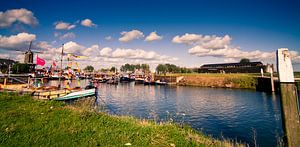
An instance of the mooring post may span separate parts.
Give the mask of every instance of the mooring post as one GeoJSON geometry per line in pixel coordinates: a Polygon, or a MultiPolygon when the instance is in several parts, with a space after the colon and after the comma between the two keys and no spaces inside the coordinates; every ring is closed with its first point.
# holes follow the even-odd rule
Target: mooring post
{"type": "Polygon", "coordinates": [[[4,86],[6,86],[7,80],[7,78],[4,78],[4,86]]]}
{"type": "Polygon", "coordinates": [[[27,84],[28,82],[27,88],[31,87],[30,86],[30,76],[28,76],[28,80],[27,84]]]}
{"type": "Polygon", "coordinates": [[[272,67],[270,70],[270,72],[271,86],[271,91],[274,92],[275,91],[274,84],[273,71],[272,67]]]}
{"type": "Polygon", "coordinates": [[[283,124],[284,134],[284,139],[289,147],[299,147],[300,145],[300,124],[299,107],[297,91],[294,80],[294,75],[289,53],[287,48],[282,48],[277,50],[277,66],[279,77],[280,85],[281,99],[280,97],[281,103],[281,112],[283,124]]]}

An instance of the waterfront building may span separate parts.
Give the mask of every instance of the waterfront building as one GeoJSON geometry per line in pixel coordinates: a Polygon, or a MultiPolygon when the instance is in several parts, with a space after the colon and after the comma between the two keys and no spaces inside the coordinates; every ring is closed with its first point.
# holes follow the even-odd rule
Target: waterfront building
{"type": "Polygon", "coordinates": [[[267,66],[265,64],[264,66],[262,62],[248,62],[244,63],[230,63],[212,64],[205,64],[201,66],[198,70],[199,73],[260,73],[262,68],[265,72],[267,66]]]}

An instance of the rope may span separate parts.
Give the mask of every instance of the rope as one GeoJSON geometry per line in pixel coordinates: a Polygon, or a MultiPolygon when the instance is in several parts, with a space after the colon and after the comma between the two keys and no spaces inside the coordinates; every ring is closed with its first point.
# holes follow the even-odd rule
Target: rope
{"type": "Polygon", "coordinates": [[[97,99],[99,98],[107,107],[112,113],[113,111],[113,114],[117,114],[116,111],[115,111],[109,107],[109,106],[99,95],[97,91],[96,95],[96,99],[95,102],[97,103],[98,102],[97,99]]]}
{"type": "Polygon", "coordinates": [[[11,77],[7,77],[9,78],[17,81],[24,84],[28,84],[28,83],[23,81],[16,78],[11,77]]]}

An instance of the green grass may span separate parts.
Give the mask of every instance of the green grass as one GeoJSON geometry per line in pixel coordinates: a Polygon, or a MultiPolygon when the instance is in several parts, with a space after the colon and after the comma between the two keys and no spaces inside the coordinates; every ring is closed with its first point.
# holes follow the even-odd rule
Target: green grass
{"type": "Polygon", "coordinates": [[[215,146],[226,146],[241,145],[226,141],[219,141],[203,135],[187,126],[181,127],[172,123],[157,124],[151,121],[139,120],[132,117],[120,116],[113,116],[102,113],[97,113],[89,108],[86,104],[81,105],[69,106],[62,102],[33,100],[30,96],[20,96],[14,93],[0,93],[0,146],[87,146],[124,146],[127,142],[134,146],[215,146]],[[84,105],[87,107],[82,107],[84,105]]]}
{"type": "Polygon", "coordinates": [[[296,78],[300,78],[300,72],[294,72],[295,79],[296,78]]]}
{"type": "MultiPolygon", "coordinates": [[[[206,76],[213,76],[222,77],[222,76],[224,77],[232,75],[241,76],[250,76],[257,77],[261,76],[261,73],[228,73],[224,74],[218,73],[169,73],[165,75],[170,76],[193,76],[197,75],[206,76]]],[[[296,78],[300,78],[300,72],[294,72],[294,77],[296,78]]],[[[270,77],[270,73],[264,73],[264,76],[270,77]]],[[[274,73],[273,77],[278,77],[277,73],[274,73]]],[[[163,73],[162,75],[164,75],[163,73]]]]}
{"type": "MultiPolygon", "coordinates": [[[[223,82],[226,84],[230,84],[234,85],[231,88],[253,89],[255,89],[257,84],[257,80],[256,77],[261,75],[255,74],[257,73],[252,74],[244,73],[230,73],[226,74],[214,73],[184,73],[182,74],[167,74],[167,76],[181,76],[190,77],[195,79],[192,83],[188,83],[187,85],[196,86],[203,86],[201,82],[202,81],[196,81],[198,80],[196,77],[208,78],[206,79],[209,80],[209,78],[213,78],[213,80],[211,80],[211,83],[214,83],[219,77],[220,83],[219,87],[224,87],[223,82]]],[[[216,87],[218,87],[218,85],[213,85],[216,87]]]]}
{"type": "Polygon", "coordinates": [[[255,77],[251,76],[234,76],[232,77],[228,77],[224,80],[226,80],[226,83],[234,83],[232,84],[236,85],[237,88],[254,89],[255,89],[257,84],[258,84],[257,81],[257,79],[255,77]]]}
{"type": "MultiPolygon", "coordinates": [[[[215,77],[222,77],[237,76],[260,76],[260,74],[253,73],[255,74],[247,73],[228,73],[224,74],[218,73],[169,73],[165,75],[168,76],[200,76],[215,77]]],[[[165,74],[160,74],[163,75],[165,74]]]]}

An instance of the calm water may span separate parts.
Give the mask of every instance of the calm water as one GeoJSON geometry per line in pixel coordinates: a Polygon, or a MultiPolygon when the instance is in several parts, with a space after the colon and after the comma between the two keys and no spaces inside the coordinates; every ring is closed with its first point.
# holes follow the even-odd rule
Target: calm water
{"type": "MultiPolygon", "coordinates": [[[[157,121],[174,120],[175,122],[188,124],[195,129],[217,138],[228,138],[247,143],[253,145],[254,140],[253,137],[255,131],[258,146],[276,146],[278,138],[282,135],[282,130],[280,106],[280,100],[278,95],[248,90],[244,90],[213,88],[190,87],[172,86],[152,86],[136,85],[133,83],[125,83],[123,84],[115,85],[101,84],[99,87],[101,98],[106,102],[109,113],[116,113],[119,115],[131,115],[140,118],[152,119],[157,121]]],[[[86,81],[82,81],[82,86],[88,83],[86,81]]]]}

